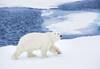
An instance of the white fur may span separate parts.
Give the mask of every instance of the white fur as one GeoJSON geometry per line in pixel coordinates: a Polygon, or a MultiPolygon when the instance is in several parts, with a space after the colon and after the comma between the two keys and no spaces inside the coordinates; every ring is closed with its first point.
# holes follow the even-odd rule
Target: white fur
{"type": "Polygon", "coordinates": [[[35,50],[40,49],[42,54],[42,57],[46,57],[47,56],[47,52],[50,51],[53,53],[56,53],[57,55],[57,51],[54,49],[56,49],[54,45],[55,42],[60,39],[60,35],[57,33],[52,32],[49,32],[45,33],[30,33],[23,36],[20,40],[17,47],[16,51],[13,55],[12,58],[14,59],[18,59],[18,55],[19,57],[21,53],[22,55],[23,52],[27,52],[28,53],[28,57],[32,57],[33,55],[33,53],[31,53],[35,50]]]}

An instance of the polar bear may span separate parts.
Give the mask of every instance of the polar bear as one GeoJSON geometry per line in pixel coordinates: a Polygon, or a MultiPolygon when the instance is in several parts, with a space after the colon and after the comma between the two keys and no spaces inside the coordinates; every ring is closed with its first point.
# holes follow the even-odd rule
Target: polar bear
{"type": "Polygon", "coordinates": [[[12,56],[12,59],[18,59],[18,58],[23,52],[27,52],[28,56],[29,57],[30,57],[34,56],[33,51],[36,50],[40,49],[42,56],[42,57],[46,57],[47,56],[47,52],[49,51],[53,53],[53,54],[57,54],[56,55],[61,53],[59,49],[59,48],[56,47],[55,44],[56,41],[60,40],[60,35],[57,33],[53,32],[39,33],[35,33],[37,32],[33,33],[29,33],[25,35],[22,37],[21,38],[19,41],[17,48],[15,52],[12,56]]]}

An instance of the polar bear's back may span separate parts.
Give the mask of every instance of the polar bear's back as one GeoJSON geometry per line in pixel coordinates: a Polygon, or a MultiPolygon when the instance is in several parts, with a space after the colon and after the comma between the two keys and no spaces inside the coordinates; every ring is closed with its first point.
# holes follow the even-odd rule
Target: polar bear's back
{"type": "Polygon", "coordinates": [[[31,33],[24,35],[21,39],[27,40],[28,39],[32,39],[43,38],[47,38],[48,37],[46,33],[31,33]]]}
{"type": "Polygon", "coordinates": [[[48,35],[46,34],[48,33],[30,33],[25,35],[20,39],[20,40],[18,44],[20,46],[26,46],[24,47],[28,46],[30,48],[34,47],[38,48],[42,46],[40,45],[46,46],[44,44],[48,43],[48,45],[50,41],[48,40],[50,40],[48,35]],[[33,47],[30,47],[31,46],[33,47]]]}

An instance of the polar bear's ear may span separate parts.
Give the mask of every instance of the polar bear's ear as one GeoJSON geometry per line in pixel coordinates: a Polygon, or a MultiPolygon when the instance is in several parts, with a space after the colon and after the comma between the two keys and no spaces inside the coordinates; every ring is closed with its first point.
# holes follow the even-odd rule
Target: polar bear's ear
{"type": "Polygon", "coordinates": [[[59,35],[59,33],[58,32],[54,32],[53,31],[54,35],[59,35]]]}
{"type": "Polygon", "coordinates": [[[61,38],[64,36],[57,32],[54,32],[54,35],[59,36],[61,38]]]}

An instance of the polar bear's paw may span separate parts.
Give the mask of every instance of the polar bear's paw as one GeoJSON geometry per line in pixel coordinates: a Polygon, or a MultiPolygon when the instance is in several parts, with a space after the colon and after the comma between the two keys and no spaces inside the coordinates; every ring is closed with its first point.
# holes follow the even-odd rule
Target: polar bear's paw
{"type": "Polygon", "coordinates": [[[30,52],[27,53],[27,54],[29,58],[33,57],[37,56],[36,55],[30,52]]]}
{"type": "Polygon", "coordinates": [[[33,54],[28,54],[28,56],[29,58],[37,56],[33,54]]]}
{"type": "Polygon", "coordinates": [[[12,55],[11,58],[13,60],[18,60],[18,57],[16,55],[12,55]]]}

